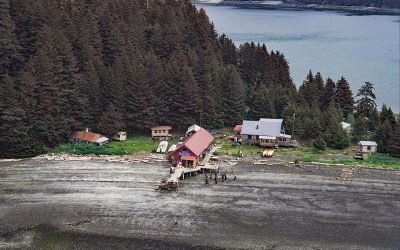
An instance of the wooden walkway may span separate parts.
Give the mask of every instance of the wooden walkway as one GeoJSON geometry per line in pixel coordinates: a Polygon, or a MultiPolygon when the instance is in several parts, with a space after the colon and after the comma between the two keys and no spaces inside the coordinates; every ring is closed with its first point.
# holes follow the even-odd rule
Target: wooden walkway
{"type": "Polygon", "coordinates": [[[174,185],[178,186],[179,182],[180,179],[184,180],[185,176],[185,175],[192,176],[192,175],[196,176],[198,172],[200,172],[204,173],[205,171],[210,172],[218,172],[219,170],[219,165],[215,163],[209,163],[210,159],[213,155],[214,152],[220,148],[221,147],[215,146],[206,154],[206,155],[196,168],[185,168],[187,167],[179,168],[172,168],[172,172],[170,177],[167,181],[167,185],[168,184],[172,186],[174,185]]]}

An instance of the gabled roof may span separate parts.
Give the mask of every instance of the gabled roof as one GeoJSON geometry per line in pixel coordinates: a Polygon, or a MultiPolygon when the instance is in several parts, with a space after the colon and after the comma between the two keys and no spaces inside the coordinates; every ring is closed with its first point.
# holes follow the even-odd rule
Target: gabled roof
{"type": "Polygon", "coordinates": [[[152,127],[151,130],[170,130],[173,128],[170,126],[155,126],[157,127],[152,127]]]}
{"type": "Polygon", "coordinates": [[[214,137],[204,129],[202,127],[201,129],[185,139],[182,144],[179,144],[176,150],[178,150],[184,146],[197,156],[198,156],[211,144],[214,139],[214,137]]]}
{"type": "Polygon", "coordinates": [[[94,143],[101,137],[103,137],[99,134],[90,132],[80,131],[73,131],[69,136],[70,139],[80,140],[82,141],[86,141],[94,143]]]}
{"type": "Polygon", "coordinates": [[[273,119],[274,121],[252,121],[244,120],[243,123],[241,133],[243,135],[250,135],[269,136],[279,136],[281,131],[281,127],[282,120],[280,119],[273,119]],[[276,121],[277,120],[281,120],[281,121],[276,121]]]}
{"type": "Polygon", "coordinates": [[[240,132],[242,128],[242,127],[241,123],[240,125],[236,125],[233,130],[235,131],[233,132],[240,132]]]}
{"type": "Polygon", "coordinates": [[[377,143],[374,141],[359,141],[359,144],[362,146],[377,146],[377,143]]]}
{"type": "Polygon", "coordinates": [[[351,127],[351,124],[344,122],[342,122],[340,123],[343,129],[345,129],[351,127]]]}

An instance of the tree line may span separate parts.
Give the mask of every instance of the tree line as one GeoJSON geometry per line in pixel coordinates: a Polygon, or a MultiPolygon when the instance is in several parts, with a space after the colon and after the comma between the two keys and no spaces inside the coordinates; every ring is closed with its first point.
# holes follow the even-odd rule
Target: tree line
{"type": "MultiPolygon", "coordinates": [[[[37,154],[66,141],[70,131],[87,128],[109,136],[119,130],[125,130],[131,133],[147,132],[151,126],[165,124],[180,129],[197,122],[206,127],[226,127],[241,123],[242,119],[256,119],[262,117],[284,117],[286,129],[294,124],[298,136],[335,146],[333,140],[340,141],[341,133],[336,124],[352,113],[353,96],[344,77],[336,83],[328,79],[324,81],[319,73],[314,76],[311,71],[298,91],[290,78],[288,62],[280,52],[268,50],[265,44],[244,43],[238,47],[224,34],[218,35],[203,9],[196,9],[189,0],[171,1],[158,0],[152,1],[112,0],[0,0],[0,116],[0,157],[28,156],[37,154]],[[309,126],[322,128],[310,136],[309,126]],[[326,124],[329,119],[332,128],[328,132],[326,124]],[[329,110],[332,117],[325,117],[329,110]],[[330,94],[333,90],[335,99],[330,94]]],[[[383,122],[366,127],[368,137],[379,125],[384,126],[383,122]]]]}

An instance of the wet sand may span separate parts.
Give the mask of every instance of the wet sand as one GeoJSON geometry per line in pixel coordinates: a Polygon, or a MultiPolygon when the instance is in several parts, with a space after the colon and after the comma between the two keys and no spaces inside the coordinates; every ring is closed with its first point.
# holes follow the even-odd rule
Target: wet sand
{"type": "Polygon", "coordinates": [[[13,162],[0,162],[0,248],[22,248],[97,249],[101,248],[134,249],[289,249],[297,248],[346,249],[384,248],[395,249],[400,245],[400,171],[391,170],[351,169],[343,167],[311,166],[297,167],[281,165],[254,165],[249,162],[240,162],[232,168],[237,178],[234,182],[231,167],[223,166],[228,172],[228,180],[223,183],[220,176],[218,184],[211,181],[205,186],[203,174],[185,180],[177,192],[162,192],[154,190],[160,180],[169,176],[168,163],[116,163],[94,160],[62,161],[32,160],[13,162]]]}

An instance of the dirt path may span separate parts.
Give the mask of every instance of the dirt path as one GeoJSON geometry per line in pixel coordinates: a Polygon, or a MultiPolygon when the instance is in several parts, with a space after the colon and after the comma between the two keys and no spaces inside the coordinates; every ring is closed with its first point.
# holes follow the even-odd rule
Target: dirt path
{"type": "Polygon", "coordinates": [[[185,248],[208,249],[212,248],[235,249],[265,249],[320,248],[324,249],[351,248],[357,249],[374,248],[397,248],[400,244],[400,172],[364,169],[347,170],[342,167],[305,166],[301,168],[275,165],[256,165],[240,163],[232,167],[237,178],[235,182],[228,168],[228,181],[205,185],[202,175],[185,180],[181,189],[176,192],[158,192],[153,189],[158,182],[169,175],[167,165],[161,162],[152,164],[134,163],[115,163],[100,161],[70,161],[24,160],[16,162],[0,162],[0,248],[52,248],[69,249],[73,247],[80,249],[116,248],[179,249],[185,248]]]}

